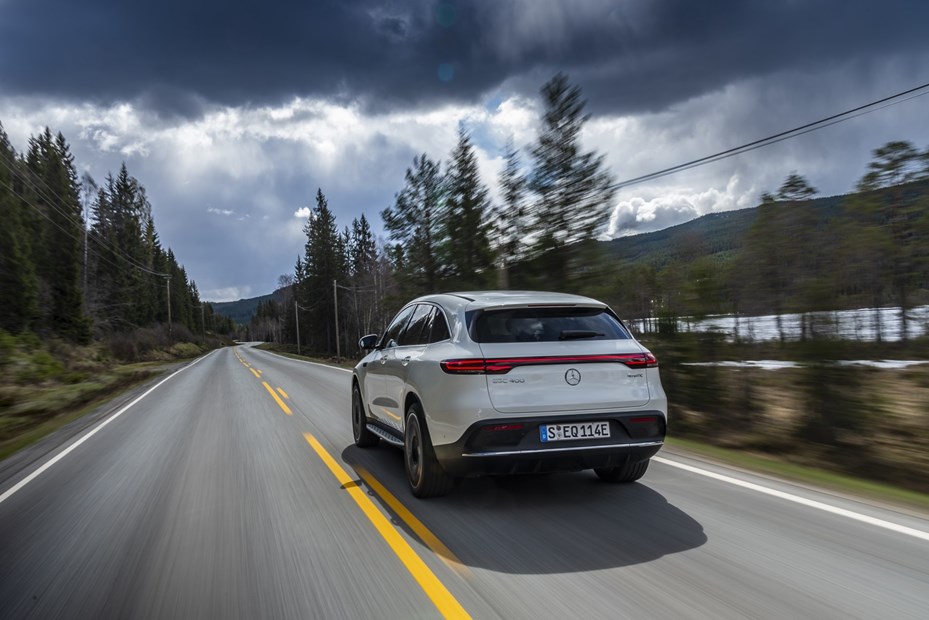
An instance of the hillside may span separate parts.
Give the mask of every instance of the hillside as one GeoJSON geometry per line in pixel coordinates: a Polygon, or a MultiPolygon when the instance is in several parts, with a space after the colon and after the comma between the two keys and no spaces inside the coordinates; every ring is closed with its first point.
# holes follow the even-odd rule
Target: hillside
{"type": "Polygon", "coordinates": [[[213,309],[214,313],[228,317],[238,324],[243,325],[247,324],[255,312],[260,302],[264,302],[273,298],[276,293],[271,293],[260,296],[229,302],[209,302],[213,309]]]}
{"type": "MultiPolygon", "coordinates": [[[[754,222],[758,211],[757,207],[708,214],[678,225],[658,231],[614,239],[603,243],[608,253],[614,258],[624,262],[649,264],[659,269],[672,260],[676,251],[684,245],[698,246],[697,255],[724,255],[734,253],[742,247],[742,240],[754,222]]],[[[806,206],[811,207],[817,215],[821,226],[829,226],[830,222],[846,214],[848,205],[858,194],[849,194],[818,198],[801,202],[806,206]]],[[[912,204],[929,193],[929,183],[923,181],[878,191],[885,196],[901,187],[907,203],[912,204]]],[[[786,203],[774,203],[786,208],[786,203]]],[[[783,231],[772,231],[775,235],[783,231]]]]}
{"type": "MultiPolygon", "coordinates": [[[[608,253],[619,260],[631,262],[641,262],[661,267],[671,259],[674,249],[686,244],[699,243],[703,253],[710,255],[733,252],[741,248],[743,237],[753,224],[758,211],[757,207],[707,214],[686,222],[658,231],[613,239],[603,243],[608,253]]],[[[843,210],[842,204],[846,197],[841,195],[814,199],[808,202],[820,215],[826,221],[842,215],[843,210]]]]}

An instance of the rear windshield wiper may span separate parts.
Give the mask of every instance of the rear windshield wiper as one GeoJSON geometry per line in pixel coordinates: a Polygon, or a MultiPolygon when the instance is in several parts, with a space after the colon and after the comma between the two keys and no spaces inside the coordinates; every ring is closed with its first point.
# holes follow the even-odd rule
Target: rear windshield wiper
{"type": "Polygon", "coordinates": [[[564,330],[560,332],[559,340],[567,340],[602,337],[606,334],[590,330],[564,330]]]}

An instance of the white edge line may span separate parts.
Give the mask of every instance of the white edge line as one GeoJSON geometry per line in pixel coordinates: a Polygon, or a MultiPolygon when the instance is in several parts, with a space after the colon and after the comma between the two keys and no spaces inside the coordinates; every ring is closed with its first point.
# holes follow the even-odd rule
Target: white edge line
{"type": "MultiPolygon", "coordinates": [[[[337,366],[292,358],[268,350],[258,349],[254,349],[266,353],[291,361],[308,364],[350,373],[354,371],[343,368],[337,366]]],[[[253,346],[248,348],[254,348],[253,346]]]]}
{"type": "Polygon", "coordinates": [[[0,503],[2,503],[37,477],[62,459],[118,417],[143,399],[160,386],[178,374],[194,366],[220,349],[216,349],[206,355],[179,369],[160,381],[149,389],[106,419],[75,442],[27,476],[0,496],[0,503]]]}
{"type": "Polygon", "coordinates": [[[693,473],[755,491],[795,503],[833,514],[923,540],[929,541],[929,532],[912,528],[888,521],[869,516],[821,502],[773,489],[757,484],[702,469],[660,457],[652,457],[655,461],[693,473]]]}

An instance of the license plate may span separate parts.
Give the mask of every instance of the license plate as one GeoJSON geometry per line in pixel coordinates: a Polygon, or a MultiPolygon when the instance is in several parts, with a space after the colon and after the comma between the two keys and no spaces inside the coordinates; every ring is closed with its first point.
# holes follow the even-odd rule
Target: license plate
{"type": "Polygon", "coordinates": [[[540,425],[540,438],[542,442],[604,438],[610,437],[610,433],[609,422],[604,421],[600,422],[593,422],[562,424],[540,425]]]}

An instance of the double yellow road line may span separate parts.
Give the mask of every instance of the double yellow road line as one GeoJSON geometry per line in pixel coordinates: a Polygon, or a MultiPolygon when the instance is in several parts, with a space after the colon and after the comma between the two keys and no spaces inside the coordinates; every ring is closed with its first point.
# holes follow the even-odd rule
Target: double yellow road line
{"type": "MultiPolygon", "coordinates": [[[[444,618],[471,618],[455,598],[429,568],[360,487],[318,441],[311,433],[304,433],[304,437],[385,540],[437,608],[444,618]]],[[[441,542],[425,529],[421,522],[417,519],[378,483],[379,488],[400,507],[407,517],[415,521],[423,531],[427,532],[432,544],[424,540],[431,548],[436,543],[450,555],[454,557],[441,542]]],[[[385,495],[378,494],[387,501],[385,495]]]]}
{"type": "MultiPolygon", "coordinates": [[[[304,433],[304,438],[330,470],[340,484],[348,493],[414,578],[444,618],[457,619],[471,618],[467,612],[425,563],[384,514],[364,492],[359,485],[331,455],[311,433],[304,433]]],[[[448,548],[385,487],[363,468],[355,467],[356,471],[367,486],[383,500],[389,507],[414,533],[424,543],[448,566],[461,576],[466,577],[470,572],[448,548]]],[[[279,386],[276,390],[266,381],[262,380],[263,386],[286,415],[292,416],[292,411],[284,401],[290,397],[279,386]]],[[[252,367],[235,351],[236,356],[252,373],[256,378],[261,379],[262,372],[252,367]]]]}

